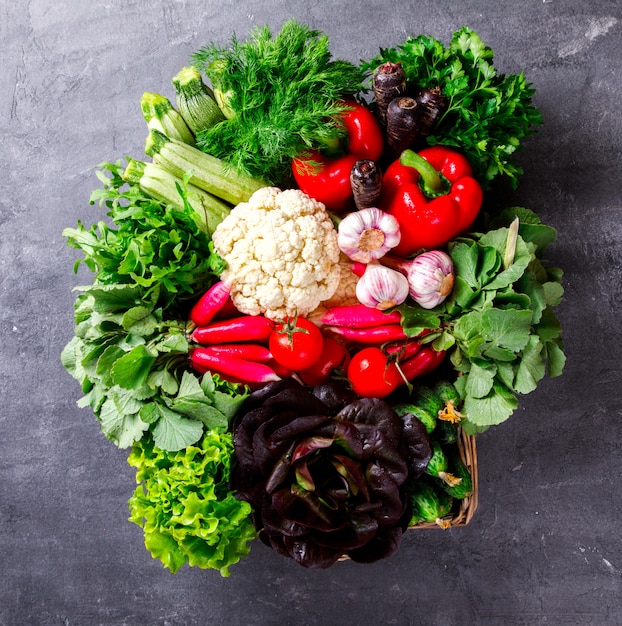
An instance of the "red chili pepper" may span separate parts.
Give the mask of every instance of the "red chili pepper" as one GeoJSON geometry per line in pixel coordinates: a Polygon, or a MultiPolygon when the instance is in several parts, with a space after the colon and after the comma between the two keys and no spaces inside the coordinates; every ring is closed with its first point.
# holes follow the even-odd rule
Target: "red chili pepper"
{"type": "Polygon", "coordinates": [[[304,383],[311,386],[322,384],[328,380],[333,370],[340,368],[345,371],[350,359],[349,353],[345,347],[335,339],[325,336],[324,340],[322,353],[319,358],[313,365],[306,369],[299,372],[300,377],[304,383]]]}
{"type": "Polygon", "coordinates": [[[393,356],[396,358],[398,363],[411,358],[421,350],[421,342],[416,339],[408,339],[410,340],[396,342],[386,345],[384,349],[387,355],[393,356]]]}
{"type": "Polygon", "coordinates": [[[398,366],[407,381],[411,381],[417,378],[428,374],[438,367],[444,358],[445,352],[436,350],[429,345],[419,350],[414,356],[399,362],[398,366]]]}
{"type": "Polygon", "coordinates": [[[382,130],[376,118],[368,108],[350,99],[345,102],[349,108],[342,116],[348,139],[347,153],[340,157],[332,158],[314,150],[304,157],[294,159],[292,163],[292,171],[298,187],[311,197],[325,205],[327,209],[336,213],[341,213],[354,207],[350,173],[355,163],[360,160],[378,161],[382,155],[384,147],[382,130]]]}
{"type": "Polygon", "coordinates": [[[383,191],[381,207],[396,218],[400,225],[401,241],[392,252],[398,256],[407,257],[422,249],[428,250],[441,247],[459,234],[464,232],[472,225],[480,210],[483,198],[483,192],[480,184],[472,175],[472,168],[468,161],[461,153],[443,146],[433,146],[416,153],[411,150],[405,150],[400,157],[388,167],[382,181],[383,191]]]}

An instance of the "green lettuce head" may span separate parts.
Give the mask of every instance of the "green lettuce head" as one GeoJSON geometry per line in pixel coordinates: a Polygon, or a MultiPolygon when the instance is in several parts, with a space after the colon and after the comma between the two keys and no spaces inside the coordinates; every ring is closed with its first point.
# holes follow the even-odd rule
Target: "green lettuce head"
{"type": "Polygon", "coordinates": [[[256,532],[250,518],[252,510],[249,504],[236,498],[228,487],[233,449],[231,434],[208,431],[197,444],[177,452],[167,452],[156,447],[151,440],[142,440],[134,445],[128,460],[129,464],[137,468],[137,487],[129,502],[131,514],[130,520],[143,528],[146,548],[174,574],[185,563],[202,568],[218,569],[223,577],[229,576],[229,566],[236,563],[250,552],[250,542],[256,538],[256,532]]]}

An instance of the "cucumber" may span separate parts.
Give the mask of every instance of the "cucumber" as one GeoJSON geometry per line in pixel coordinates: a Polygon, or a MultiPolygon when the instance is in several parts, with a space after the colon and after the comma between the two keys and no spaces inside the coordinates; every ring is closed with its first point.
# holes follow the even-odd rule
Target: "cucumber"
{"type": "Polygon", "coordinates": [[[431,414],[424,409],[412,403],[401,403],[393,406],[393,408],[400,417],[408,413],[412,414],[416,418],[423,424],[428,434],[433,432],[437,424],[437,420],[435,415],[431,414]]]}
{"type": "Polygon", "coordinates": [[[454,444],[458,438],[458,428],[456,424],[445,420],[438,419],[436,422],[436,426],[433,432],[434,436],[441,444],[445,445],[454,444]]]}
{"type": "Polygon", "coordinates": [[[443,380],[438,382],[434,385],[433,390],[441,400],[443,405],[438,414],[439,420],[456,423],[460,421],[464,416],[459,412],[458,408],[461,402],[461,399],[454,385],[449,381],[443,380]]]}
{"type": "Polygon", "coordinates": [[[433,523],[437,523],[442,526],[448,525],[440,520],[450,513],[453,502],[452,498],[445,492],[435,488],[428,480],[420,479],[413,484],[410,489],[410,501],[412,509],[411,525],[421,522],[433,523]]]}
{"type": "Polygon", "coordinates": [[[459,403],[461,399],[454,385],[450,381],[444,380],[436,382],[432,389],[440,398],[444,407],[448,402],[453,401],[455,406],[459,403]]]}
{"type": "Polygon", "coordinates": [[[444,410],[445,404],[443,399],[430,387],[423,385],[418,385],[413,390],[411,397],[411,401],[416,405],[424,409],[428,412],[436,417],[440,411],[444,410]]]}
{"type": "Polygon", "coordinates": [[[431,439],[432,452],[433,452],[432,456],[425,470],[428,475],[440,479],[444,484],[451,485],[458,485],[462,479],[449,472],[449,460],[442,447],[438,441],[431,439]]]}
{"type": "Polygon", "coordinates": [[[463,499],[467,497],[472,493],[473,485],[472,477],[467,467],[457,454],[451,456],[449,468],[450,467],[452,474],[461,479],[459,483],[454,485],[450,485],[441,480],[437,481],[438,486],[446,493],[452,497],[458,499],[463,499]]]}

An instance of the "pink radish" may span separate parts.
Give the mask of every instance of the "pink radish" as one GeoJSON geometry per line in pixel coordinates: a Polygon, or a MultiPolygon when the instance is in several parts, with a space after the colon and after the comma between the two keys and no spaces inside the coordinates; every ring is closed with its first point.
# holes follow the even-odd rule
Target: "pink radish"
{"type": "Polygon", "coordinates": [[[231,286],[223,281],[218,281],[204,293],[194,305],[190,312],[189,319],[198,326],[204,326],[211,322],[215,315],[226,305],[231,293],[231,286]]]}
{"type": "Polygon", "coordinates": [[[264,316],[257,316],[243,315],[226,320],[215,322],[205,326],[198,327],[192,332],[191,339],[197,343],[204,345],[217,344],[232,342],[259,341],[264,341],[268,339],[274,327],[273,322],[264,316]]]}
{"type": "Polygon", "coordinates": [[[401,322],[401,313],[396,310],[389,313],[385,313],[378,309],[361,304],[354,304],[352,305],[340,305],[329,308],[321,317],[320,324],[328,326],[340,326],[359,329],[401,322]]]}
{"type": "Polygon", "coordinates": [[[340,326],[326,326],[323,330],[340,336],[356,343],[371,345],[379,345],[388,342],[407,338],[407,336],[402,328],[399,324],[389,324],[385,325],[366,328],[352,328],[340,326]]]}
{"type": "Polygon", "coordinates": [[[190,365],[199,372],[204,373],[209,372],[221,375],[236,382],[240,381],[246,383],[266,383],[280,380],[280,378],[271,367],[263,363],[249,361],[238,357],[216,352],[208,348],[198,347],[190,350],[189,357],[190,365]]]}

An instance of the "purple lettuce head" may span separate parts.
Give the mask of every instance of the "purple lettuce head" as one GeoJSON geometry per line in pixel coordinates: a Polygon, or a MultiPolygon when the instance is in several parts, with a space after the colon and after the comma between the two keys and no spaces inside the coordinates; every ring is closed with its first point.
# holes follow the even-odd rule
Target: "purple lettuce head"
{"type": "Polygon", "coordinates": [[[430,443],[424,428],[416,419],[406,423],[383,399],[362,399],[333,382],[310,389],[290,378],[267,385],[250,396],[233,424],[236,463],[232,471],[231,487],[241,499],[248,501],[255,511],[255,523],[264,542],[280,553],[293,559],[305,567],[327,568],[345,554],[355,561],[370,562],[392,555],[399,547],[409,516],[405,491],[407,479],[419,476],[424,470],[431,455],[430,443]]]}

